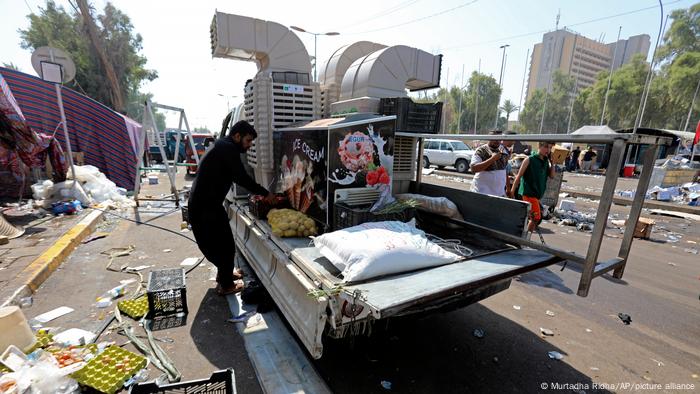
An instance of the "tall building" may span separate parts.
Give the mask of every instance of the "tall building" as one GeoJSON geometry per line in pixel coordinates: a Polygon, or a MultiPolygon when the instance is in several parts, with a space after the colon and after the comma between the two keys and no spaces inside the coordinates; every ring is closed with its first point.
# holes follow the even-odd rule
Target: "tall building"
{"type": "Polygon", "coordinates": [[[558,69],[565,75],[570,75],[577,80],[577,92],[593,85],[599,72],[609,70],[614,57],[613,70],[629,62],[637,53],[647,56],[650,46],[650,36],[645,34],[634,36],[607,44],[593,40],[565,29],[560,29],[544,34],[542,42],[535,45],[531,56],[530,69],[527,92],[527,99],[530,99],[536,90],[541,89],[546,90],[550,84],[553,72],[558,69]]]}

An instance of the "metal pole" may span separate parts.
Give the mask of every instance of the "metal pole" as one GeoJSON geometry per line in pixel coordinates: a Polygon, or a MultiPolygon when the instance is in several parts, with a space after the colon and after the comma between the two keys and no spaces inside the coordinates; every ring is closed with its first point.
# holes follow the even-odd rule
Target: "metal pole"
{"type": "MultiPolygon", "coordinates": [[[[657,39],[654,50],[652,55],[652,59],[648,73],[646,78],[644,90],[643,91],[633,129],[633,134],[636,134],[637,129],[641,123],[641,121],[643,114],[642,106],[646,103],[646,97],[652,72],[656,53],[664,27],[663,19],[661,19],[657,39]]],[[[661,13],[659,14],[663,17],[663,5],[662,0],[659,0],[660,9],[661,13]]],[[[629,153],[628,156],[629,159],[629,153]]]]}
{"type": "Polygon", "coordinates": [[[477,82],[475,92],[475,109],[474,130],[474,134],[478,134],[477,128],[478,126],[477,119],[478,121],[478,113],[479,91],[479,80],[481,75],[480,72],[480,68],[481,60],[479,57],[478,67],[477,78],[477,82]]]}
{"type": "Polygon", "coordinates": [[[529,54],[530,52],[529,48],[528,48],[526,56],[525,65],[523,75],[523,81],[521,87],[521,91],[519,104],[518,117],[518,124],[520,121],[520,115],[522,111],[522,103],[524,92],[525,83],[528,67],[529,54]]]}
{"type": "MultiPolygon", "coordinates": [[[[449,102],[448,103],[449,85],[449,67],[447,68],[446,77],[445,97],[444,101],[445,103],[443,107],[446,115],[449,102]]],[[[443,134],[446,134],[447,122],[447,117],[443,115],[443,120],[442,124],[443,134]]]]}
{"type": "Polygon", "coordinates": [[[596,217],[587,252],[577,293],[579,296],[586,297],[590,287],[601,246],[616,185],[624,157],[623,157],[626,144],[623,139],[617,139],[613,144],[612,152],[603,187],[596,217]]]}
{"type": "MultiPolygon", "coordinates": [[[[580,73],[580,69],[581,65],[579,60],[579,66],[577,69],[574,84],[569,113],[566,134],[570,133],[571,129],[571,125],[573,109],[573,106],[575,102],[578,82],[580,73]]],[[[572,56],[570,64],[570,72],[573,67],[573,61],[575,57],[576,48],[578,35],[575,35],[574,44],[572,52],[572,56]]]]}
{"type": "Polygon", "coordinates": [[[603,109],[602,109],[600,125],[603,126],[604,119],[607,103],[609,91],[611,86],[611,82],[614,66],[616,59],[617,48],[620,39],[621,31],[622,26],[619,26],[618,34],[610,69],[608,81],[604,102],[603,109]]]}
{"type": "Polygon", "coordinates": [[[62,126],[63,126],[64,136],[66,142],[66,146],[68,153],[69,162],[74,181],[73,184],[73,188],[80,183],[77,180],[72,152],[72,148],[70,138],[67,127],[67,123],[65,115],[62,97],[61,85],[56,82],[55,87],[57,98],[60,114],[62,126]]]}
{"type": "MultiPolygon", "coordinates": [[[[650,67],[650,71],[649,76],[648,85],[646,89],[646,93],[644,96],[643,107],[642,105],[641,113],[639,119],[639,126],[641,127],[646,106],[651,87],[652,82],[654,77],[653,68],[656,62],[655,61],[656,48],[655,48],[650,67]]],[[[667,22],[669,17],[667,13],[663,28],[665,32],[667,22]]],[[[658,48],[658,41],[657,46],[658,48]]],[[[662,33],[663,36],[663,31],[662,33]]]]}
{"type": "Polygon", "coordinates": [[[457,132],[459,133],[461,129],[461,119],[462,107],[463,87],[464,83],[463,79],[464,75],[464,63],[462,66],[462,70],[460,86],[459,93],[460,94],[459,99],[459,107],[457,121],[457,132]]]}
{"type": "Polygon", "coordinates": [[[318,34],[311,33],[314,35],[314,81],[317,82],[317,38],[318,34]]]}
{"type": "Polygon", "coordinates": [[[499,87],[500,89],[497,103],[496,104],[496,113],[494,125],[494,129],[498,128],[497,127],[497,124],[500,113],[500,108],[499,108],[501,96],[502,96],[502,81],[504,69],[505,62],[505,58],[506,48],[510,45],[506,44],[499,47],[503,49],[502,55],[502,59],[501,68],[499,79],[499,87]]]}
{"type": "Polygon", "coordinates": [[[700,88],[700,80],[698,80],[698,83],[696,87],[695,93],[694,93],[688,113],[683,131],[687,131],[687,130],[691,116],[695,101],[697,97],[698,91],[700,88]]]}

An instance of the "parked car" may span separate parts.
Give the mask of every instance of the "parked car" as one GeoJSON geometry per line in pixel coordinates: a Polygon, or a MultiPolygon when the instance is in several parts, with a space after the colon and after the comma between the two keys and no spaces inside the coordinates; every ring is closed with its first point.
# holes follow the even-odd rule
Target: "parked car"
{"type": "Polygon", "coordinates": [[[459,173],[465,173],[468,171],[474,150],[461,141],[436,139],[429,139],[425,141],[423,161],[425,169],[435,164],[440,170],[447,166],[453,166],[459,173]]]}

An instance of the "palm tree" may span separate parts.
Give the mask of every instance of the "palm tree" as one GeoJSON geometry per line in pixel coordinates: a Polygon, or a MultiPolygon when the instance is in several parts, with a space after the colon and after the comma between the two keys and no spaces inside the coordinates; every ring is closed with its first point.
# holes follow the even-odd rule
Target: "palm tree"
{"type": "Polygon", "coordinates": [[[499,109],[504,112],[505,112],[506,125],[507,127],[507,122],[511,113],[512,113],[521,109],[510,100],[508,98],[499,109]]]}

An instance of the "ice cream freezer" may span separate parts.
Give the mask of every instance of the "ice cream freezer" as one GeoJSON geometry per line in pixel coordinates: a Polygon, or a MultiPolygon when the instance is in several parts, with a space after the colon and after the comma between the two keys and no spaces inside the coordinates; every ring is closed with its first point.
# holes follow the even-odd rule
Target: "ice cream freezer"
{"type": "Polygon", "coordinates": [[[311,217],[324,226],[332,226],[333,210],[336,190],[349,188],[358,189],[364,188],[381,196],[391,195],[393,172],[393,156],[395,116],[356,115],[343,118],[325,119],[300,123],[275,131],[275,140],[276,192],[285,194],[293,208],[311,217]]]}

